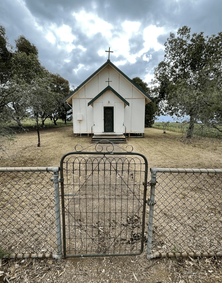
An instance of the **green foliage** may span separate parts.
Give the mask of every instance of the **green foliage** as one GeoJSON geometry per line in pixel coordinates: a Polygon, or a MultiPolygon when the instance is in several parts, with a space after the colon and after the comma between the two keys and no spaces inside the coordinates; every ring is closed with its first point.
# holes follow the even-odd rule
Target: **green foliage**
{"type": "Polygon", "coordinates": [[[38,51],[35,45],[30,43],[24,36],[20,36],[16,41],[15,39],[16,45],[18,52],[24,53],[28,56],[32,54],[36,56],[38,56],[38,51]]]}
{"type": "Polygon", "coordinates": [[[56,99],[56,103],[54,112],[52,113],[51,117],[55,125],[56,125],[58,119],[62,118],[65,122],[66,124],[67,117],[67,113],[69,110],[70,109],[63,101],[64,98],[67,97],[70,92],[69,86],[69,82],[63,78],[58,74],[50,74],[51,78],[52,78],[51,83],[51,88],[55,93],[59,94],[56,99]]]}
{"type": "Polygon", "coordinates": [[[155,88],[157,100],[162,107],[164,113],[181,117],[186,115],[190,117],[190,121],[187,133],[188,138],[192,137],[194,128],[194,124],[198,121],[211,124],[217,124],[222,122],[221,116],[222,108],[221,85],[222,87],[222,33],[210,37],[204,36],[203,32],[199,33],[190,34],[190,28],[184,26],[178,30],[177,35],[171,33],[165,44],[165,55],[164,59],[155,70],[155,83],[159,86],[155,88]]]}
{"type": "Polygon", "coordinates": [[[6,36],[5,29],[4,27],[0,26],[0,71],[0,84],[6,83],[10,76],[10,72],[11,64],[10,62],[12,54],[8,49],[9,49],[9,45],[8,40],[6,36]]]}
{"type": "MultiPolygon", "coordinates": [[[[157,112],[157,107],[155,102],[151,102],[145,105],[145,127],[152,127],[153,123],[154,123],[155,116],[156,110],[157,112]]],[[[136,77],[131,80],[136,84],[136,85],[148,94],[150,95],[150,90],[147,83],[142,81],[139,77],[136,77]]]]}
{"type": "Polygon", "coordinates": [[[30,54],[29,56],[25,53],[14,53],[12,56],[11,62],[12,66],[12,78],[15,80],[21,81],[21,80],[29,84],[30,84],[32,80],[39,76],[42,77],[47,72],[43,66],[42,67],[38,59],[35,54],[30,54]]]}
{"type": "Polygon", "coordinates": [[[1,246],[0,247],[0,259],[1,259],[5,256],[11,254],[8,252],[3,250],[1,246]]]}

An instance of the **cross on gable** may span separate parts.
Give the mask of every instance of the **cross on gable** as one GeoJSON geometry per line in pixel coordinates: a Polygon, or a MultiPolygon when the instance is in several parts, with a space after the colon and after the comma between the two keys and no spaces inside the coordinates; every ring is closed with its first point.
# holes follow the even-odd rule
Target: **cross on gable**
{"type": "Polygon", "coordinates": [[[106,80],[107,83],[108,81],[108,85],[109,87],[109,83],[113,81],[111,81],[110,82],[109,77],[107,82],[106,80]]]}
{"type": "Polygon", "coordinates": [[[108,60],[110,60],[110,53],[112,53],[114,52],[110,50],[110,46],[108,51],[104,51],[107,52],[108,52],[108,60]]]}

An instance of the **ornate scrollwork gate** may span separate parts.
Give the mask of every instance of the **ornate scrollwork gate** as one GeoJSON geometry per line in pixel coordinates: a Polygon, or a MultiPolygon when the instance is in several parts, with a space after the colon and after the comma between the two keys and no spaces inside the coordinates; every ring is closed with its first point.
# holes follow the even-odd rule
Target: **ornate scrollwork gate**
{"type": "Polygon", "coordinates": [[[108,144],[101,144],[100,142],[85,149],[81,148],[78,150],[79,145],[76,146],[75,151],[64,155],[60,163],[61,175],[62,215],[63,229],[63,249],[64,257],[87,256],[136,255],[142,253],[144,244],[146,237],[144,232],[145,228],[145,218],[148,164],[146,159],[142,154],[134,153],[132,146],[128,152],[129,145],[124,149],[107,141],[108,144]]]}

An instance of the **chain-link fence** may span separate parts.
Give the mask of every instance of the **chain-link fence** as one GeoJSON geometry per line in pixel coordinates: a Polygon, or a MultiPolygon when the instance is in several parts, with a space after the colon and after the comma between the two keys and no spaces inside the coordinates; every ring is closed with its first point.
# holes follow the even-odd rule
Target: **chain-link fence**
{"type": "Polygon", "coordinates": [[[12,258],[17,257],[48,257],[61,258],[62,251],[61,248],[61,236],[59,198],[59,187],[58,182],[59,172],[59,168],[44,168],[0,168],[0,255],[12,258]]]}
{"type": "Polygon", "coordinates": [[[151,193],[150,200],[148,201],[150,209],[149,215],[148,234],[148,259],[165,256],[178,256],[185,255],[197,256],[222,255],[222,170],[204,169],[175,169],[151,168],[151,193]]]}
{"type": "MultiPolygon", "coordinates": [[[[151,191],[149,200],[148,231],[148,259],[165,256],[205,256],[222,255],[222,170],[204,169],[171,169],[151,168],[151,191]]],[[[60,217],[59,182],[59,168],[0,168],[0,258],[3,256],[11,258],[37,257],[41,258],[48,257],[61,258],[62,254],[60,217]]]]}

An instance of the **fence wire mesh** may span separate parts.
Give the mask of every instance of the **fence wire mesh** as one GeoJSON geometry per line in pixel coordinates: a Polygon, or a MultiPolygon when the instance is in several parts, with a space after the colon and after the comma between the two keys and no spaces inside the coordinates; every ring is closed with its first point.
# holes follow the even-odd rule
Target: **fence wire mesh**
{"type": "Polygon", "coordinates": [[[155,201],[152,206],[154,209],[154,214],[153,219],[149,219],[149,234],[153,237],[149,239],[150,245],[148,248],[148,258],[154,258],[158,256],[177,254],[183,253],[192,255],[205,254],[210,254],[214,255],[222,253],[222,170],[202,169],[171,169],[151,168],[152,178],[152,185],[151,194],[155,197],[155,201]]]}
{"type": "Polygon", "coordinates": [[[9,256],[15,255],[27,254],[31,255],[40,254],[44,256],[58,254],[56,228],[55,201],[55,191],[52,179],[56,169],[52,168],[0,168],[0,246],[3,251],[9,253],[9,256]]]}

